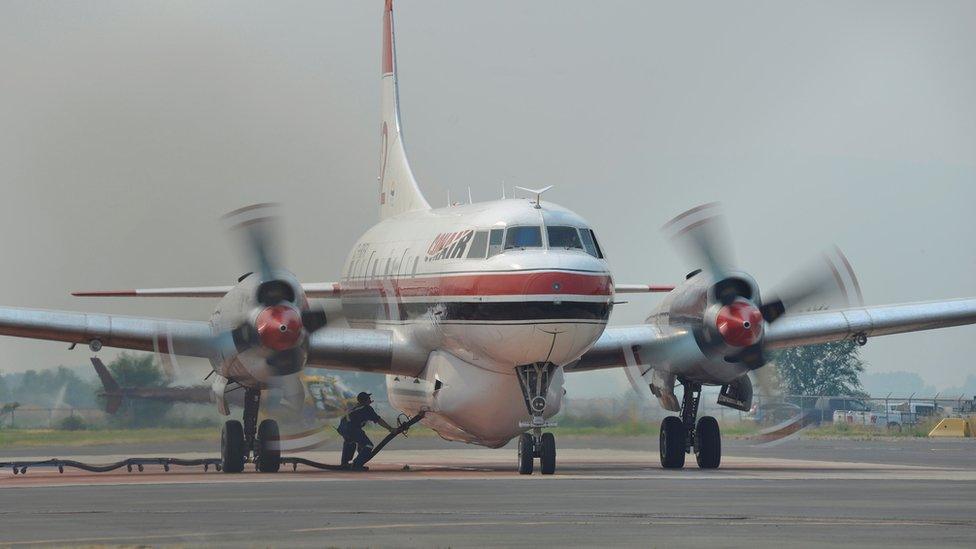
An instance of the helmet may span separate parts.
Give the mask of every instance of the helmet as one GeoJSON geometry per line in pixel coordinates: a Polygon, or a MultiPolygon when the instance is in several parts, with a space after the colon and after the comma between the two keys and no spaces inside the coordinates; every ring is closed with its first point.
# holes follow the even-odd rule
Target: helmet
{"type": "Polygon", "coordinates": [[[371,398],[371,394],[364,391],[357,394],[357,401],[362,404],[366,404],[372,402],[371,398]]]}

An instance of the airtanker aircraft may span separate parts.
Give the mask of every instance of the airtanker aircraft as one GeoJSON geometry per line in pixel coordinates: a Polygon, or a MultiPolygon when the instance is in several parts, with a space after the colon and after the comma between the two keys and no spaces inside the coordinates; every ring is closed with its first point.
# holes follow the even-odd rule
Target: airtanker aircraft
{"type": "Polygon", "coordinates": [[[273,387],[301,395],[300,373],[306,366],[386,373],[390,404],[409,415],[425,411],[424,423],[446,439],[498,448],[518,437],[518,473],[531,474],[537,461],[543,475],[556,470],[556,443],[549,427],[562,402],[564,377],[580,371],[623,368],[666,409],[677,413],[662,422],[659,451],[663,468],[683,468],[687,454],[695,456],[699,468],[719,468],[721,457],[720,429],[714,417],[697,417],[702,386],[721,386],[719,404],[748,410],[753,396],[749,372],[762,373],[771,349],[851,339],[863,344],[870,337],[976,323],[976,299],[865,307],[859,303],[860,289],[847,260],[838,252],[820,273],[801,277],[787,291],[762,295],[754,279],[733,264],[716,204],[698,206],[676,217],[664,227],[693,260],[687,278],[675,287],[615,283],[596,232],[582,216],[548,201],[541,190],[528,192],[528,197],[432,208],[418,186],[405,154],[399,114],[392,0],[386,0],[383,12],[381,157],[376,197],[379,222],[355,242],[339,276],[331,282],[303,283],[274,260],[274,240],[267,235],[265,207],[247,207],[230,216],[248,237],[254,267],[233,286],[90,292],[75,295],[219,298],[210,320],[190,321],[0,307],[0,334],[88,345],[93,352],[105,346],[205,358],[212,364],[212,389],[219,411],[228,415],[225,392],[240,385],[245,391],[243,422],[229,418],[221,432],[222,471],[239,473],[249,461],[260,471],[277,472],[283,445],[276,420],[257,421],[262,390],[273,387]],[[618,293],[668,292],[643,325],[607,327],[618,293]],[[340,300],[341,314],[323,312],[318,300],[340,300]],[[840,309],[818,305],[825,297],[841,297],[840,309]]]}

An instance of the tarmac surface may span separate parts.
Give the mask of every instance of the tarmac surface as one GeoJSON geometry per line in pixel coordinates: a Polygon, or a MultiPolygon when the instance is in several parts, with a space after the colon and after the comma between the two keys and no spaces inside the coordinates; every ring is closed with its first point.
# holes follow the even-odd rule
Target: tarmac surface
{"type": "MultiPolygon", "coordinates": [[[[879,441],[793,440],[774,447],[755,447],[744,441],[727,441],[721,470],[698,470],[691,455],[684,471],[662,470],[658,463],[656,441],[634,438],[567,438],[559,442],[557,475],[518,476],[514,471],[515,449],[488,450],[427,439],[398,440],[375,459],[367,473],[320,471],[303,467],[274,474],[224,474],[195,468],[175,468],[167,474],[154,465],[142,472],[87,473],[36,468],[21,476],[0,470],[0,546],[85,544],[90,545],[326,546],[595,546],[728,546],[839,545],[863,547],[976,546],[976,514],[972,495],[976,486],[976,440],[898,439],[879,441]]],[[[76,449],[74,459],[102,463],[115,460],[114,447],[76,449]]],[[[304,456],[333,463],[338,455],[331,451],[304,456]]],[[[176,457],[214,456],[185,447],[176,457]]],[[[48,458],[54,455],[35,448],[34,456],[48,458]]],[[[3,452],[0,461],[11,460],[13,452],[3,452]]],[[[135,449],[148,456],[155,447],[135,449]]]]}

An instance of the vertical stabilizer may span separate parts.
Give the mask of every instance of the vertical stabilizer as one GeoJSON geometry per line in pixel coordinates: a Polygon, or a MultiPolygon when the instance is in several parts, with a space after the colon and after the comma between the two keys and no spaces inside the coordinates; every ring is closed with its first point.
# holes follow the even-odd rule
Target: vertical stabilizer
{"type": "Polygon", "coordinates": [[[383,219],[403,212],[431,208],[422,194],[411,171],[403,146],[399,110],[394,22],[393,17],[393,0],[385,0],[383,25],[382,74],[382,109],[380,181],[380,215],[383,219]]]}
{"type": "Polygon", "coordinates": [[[96,357],[92,357],[91,361],[100,380],[104,389],[103,395],[106,400],[105,409],[108,414],[114,414],[122,404],[121,391],[120,387],[102,361],[96,357]]]}

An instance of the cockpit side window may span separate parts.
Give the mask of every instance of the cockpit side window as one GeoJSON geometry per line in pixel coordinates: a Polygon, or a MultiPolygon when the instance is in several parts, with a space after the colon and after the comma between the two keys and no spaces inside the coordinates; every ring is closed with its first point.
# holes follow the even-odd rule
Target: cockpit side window
{"type": "Polygon", "coordinates": [[[506,235],[504,249],[511,249],[538,247],[542,247],[542,240],[541,227],[537,226],[517,226],[508,228],[506,235]]]}
{"type": "Polygon", "coordinates": [[[466,257],[469,259],[484,259],[488,243],[488,231],[477,231],[473,236],[469,251],[466,257]]]}
{"type": "Polygon", "coordinates": [[[581,228],[579,231],[585,251],[592,256],[599,258],[601,257],[600,252],[596,244],[591,231],[585,228],[581,228]]]}
{"type": "Polygon", "coordinates": [[[598,242],[595,233],[592,229],[588,229],[593,241],[597,253],[596,257],[603,259],[604,257],[601,247],[598,242]]]}
{"type": "Polygon", "coordinates": [[[492,229],[490,232],[487,258],[491,257],[503,252],[503,245],[504,229],[492,229]]]}
{"type": "Polygon", "coordinates": [[[563,226],[547,226],[548,243],[550,249],[555,249],[559,248],[566,249],[576,249],[583,250],[584,248],[577,230],[575,227],[563,226]]]}

